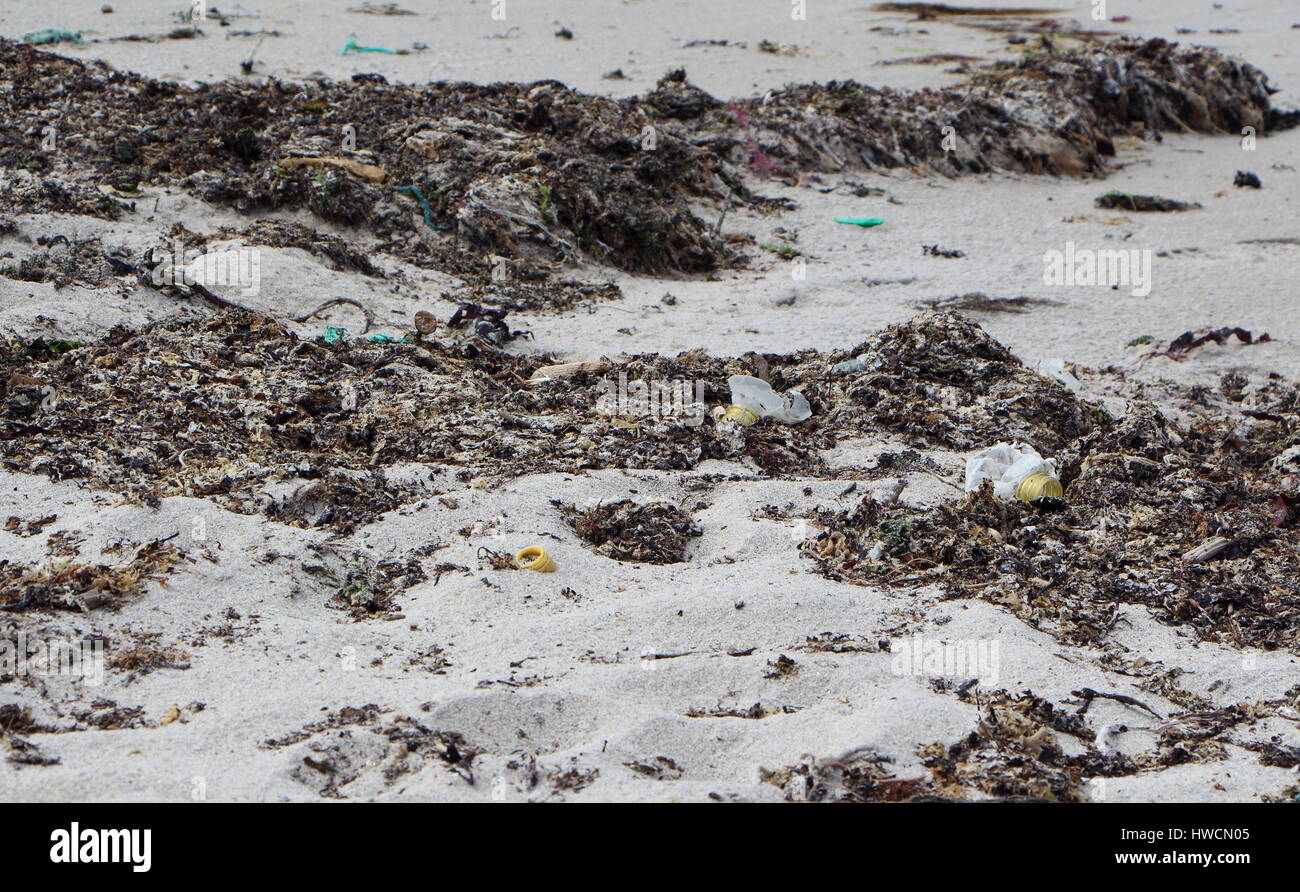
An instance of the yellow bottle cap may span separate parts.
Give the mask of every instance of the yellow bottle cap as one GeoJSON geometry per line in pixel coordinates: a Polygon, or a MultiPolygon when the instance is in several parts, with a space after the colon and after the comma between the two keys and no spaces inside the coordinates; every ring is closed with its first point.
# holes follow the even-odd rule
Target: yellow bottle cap
{"type": "Polygon", "coordinates": [[[553,572],[556,565],[545,549],[539,546],[529,546],[519,551],[514,559],[521,569],[532,570],[539,572],[553,572]]]}
{"type": "Polygon", "coordinates": [[[740,425],[745,426],[755,423],[759,420],[759,416],[750,410],[737,406],[730,406],[723,415],[723,420],[729,420],[740,425]]]}
{"type": "Polygon", "coordinates": [[[1041,472],[1030,475],[1020,482],[1016,492],[1016,497],[1022,501],[1033,502],[1043,498],[1061,499],[1063,495],[1063,487],[1059,480],[1041,472]]]}

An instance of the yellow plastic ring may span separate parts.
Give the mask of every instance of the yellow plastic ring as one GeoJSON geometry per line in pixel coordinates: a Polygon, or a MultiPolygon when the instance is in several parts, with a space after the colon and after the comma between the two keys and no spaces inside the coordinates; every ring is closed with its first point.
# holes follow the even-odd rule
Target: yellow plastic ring
{"type": "Polygon", "coordinates": [[[732,421],[740,425],[745,426],[755,423],[759,420],[759,416],[747,409],[737,406],[730,406],[723,415],[723,419],[732,421]]]}
{"type": "Polygon", "coordinates": [[[1027,476],[1019,485],[1016,492],[1017,499],[1028,502],[1033,502],[1041,498],[1050,498],[1061,499],[1063,495],[1063,488],[1059,480],[1041,472],[1027,476]]]}
{"type": "Polygon", "coordinates": [[[543,547],[537,546],[529,546],[519,551],[514,559],[521,569],[542,572],[553,572],[556,564],[543,547]]]}

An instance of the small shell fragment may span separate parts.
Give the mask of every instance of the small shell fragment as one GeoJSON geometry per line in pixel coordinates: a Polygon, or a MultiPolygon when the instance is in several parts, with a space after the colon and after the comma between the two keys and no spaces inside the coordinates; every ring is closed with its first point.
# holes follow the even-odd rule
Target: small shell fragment
{"type": "Polygon", "coordinates": [[[417,331],[422,335],[427,335],[432,333],[437,327],[437,321],[433,314],[426,311],[419,311],[414,314],[414,325],[417,331]]]}

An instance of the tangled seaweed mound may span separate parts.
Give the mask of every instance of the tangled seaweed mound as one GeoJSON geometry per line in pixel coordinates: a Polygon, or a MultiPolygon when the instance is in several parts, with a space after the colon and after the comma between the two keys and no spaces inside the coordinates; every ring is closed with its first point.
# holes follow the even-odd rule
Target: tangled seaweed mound
{"type": "Polygon", "coordinates": [[[953,597],[980,597],[1006,606],[1026,621],[1074,644],[1100,645],[1119,619],[1120,604],[1143,604],[1162,622],[1189,626],[1204,640],[1269,649],[1300,649],[1300,555],[1294,545],[1294,500],[1300,479],[1289,469],[1287,448],[1300,430],[1296,389],[1273,382],[1254,395],[1247,418],[1203,407],[1190,423],[1180,426],[1151,405],[1136,404],[1118,421],[1100,418],[1095,429],[1059,450],[1067,505],[1060,512],[1041,514],[1025,503],[995,499],[988,488],[925,511],[864,499],[850,511],[818,518],[828,528],[803,546],[829,577],[876,585],[907,586],[937,582],[953,597]]]}
{"type": "Polygon", "coordinates": [[[23,258],[19,262],[0,265],[0,276],[26,282],[51,282],[57,291],[75,282],[95,287],[102,287],[113,282],[119,268],[114,265],[122,263],[114,255],[106,252],[97,237],[73,241],[60,239],[23,258]]]}
{"type": "MultiPolygon", "coordinates": [[[[1245,125],[1264,133],[1300,124],[1300,113],[1279,111],[1270,106],[1267,78],[1256,69],[1203,47],[1181,47],[1163,40],[1122,39],[1059,55],[1030,57],[977,75],[957,87],[908,93],[877,89],[850,81],[788,87],[763,99],[736,103],[729,113],[753,120],[750,146],[735,144],[731,156],[737,160],[756,149],[773,161],[797,170],[837,171],[859,167],[927,167],[950,176],[1001,169],[1038,173],[1100,173],[1117,137],[1164,131],[1239,133],[1245,125]],[[956,142],[944,138],[948,127],[956,142]]],[[[715,126],[725,122],[724,111],[704,118],[715,126]]]]}
{"type": "Polygon", "coordinates": [[[727,252],[686,205],[691,196],[749,195],[737,175],[714,154],[667,132],[655,134],[653,151],[643,150],[642,133],[652,120],[636,103],[580,94],[553,80],[530,85],[442,83],[417,88],[390,85],[376,75],[357,75],[351,83],[257,84],[226,82],[192,88],[115,71],[102,63],[81,63],[0,40],[0,66],[9,84],[0,94],[0,116],[25,124],[0,132],[0,166],[32,172],[3,191],[7,203],[28,211],[60,211],[115,216],[139,184],[180,183],[194,195],[244,211],[305,207],[326,221],[367,227],[384,239],[419,241],[421,202],[394,189],[415,186],[429,205],[428,225],[447,228],[476,251],[516,257],[576,260],[582,252],[611,265],[635,271],[707,271],[723,262],[727,252]],[[59,132],[78,134],[50,154],[40,148],[46,120],[56,119],[59,132]],[[363,150],[339,149],[349,125],[363,150]],[[127,190],[104,195],[97,187],[127,190]]]}
{"type": "Polygon", "coordinates": [[[646,437],[598,422],[587,388],[538,394],[520,388],[531,361],[505,354],[474,339],[449,345],[302,341],[270,317],[232,311],[202,320],[174,318],[137,332],[119,328],[102,341],[42,364],[30,362],[30,349],[11,347],[3,368],[10,383],[0,408],[0,453],[6,468],[89,482],[149,503],[168,495],[203,496],[242,513],[263,512],[295,524],[349,527],[417,497],[426,490],[419,479],[403,479],[396,465],[436,462],[487,470],[547,470],[620,465],[661,468],[689,467],[700,458],[704,437],[677,425],[684,444],[646,437]]]}
{"type": "Polygon", "coordinates": [[[771,204],[745,188],[743,167],[765,176],[922,164],[949,175],[1002,169],[1042,173],[1100,172],[1117,136],[1170,129],[1233,133],[1250,124],[1261,134],[1295,124],[1300,115],[1271,109],[1264,75],[1208,49],[1126,39],[1056,55],[1026,58],[940,91],[894,92],[847,82],[794,86],[768,96],[725,105],[687,82],[684,71],[672,71],[645,97],[616,100],[582,94],[554,81],[484,86],[446,82],[417,87],[388,84],[380,75],[355,75],[349,83],[318,81],[302,84],[227,82],[190,87],[115,71],[102,63],[83,63],[0,40],[0,116],[19,125],[0,132],[0,165],[24,173],[0,191],[0,198],[18,210],[118,217],[145,184],[178,185],[202,199],[250,212],[304,207],[325,221],[368,227],[391,252],[416,262],[464,267],[464,247],[533,264],[580,261],[583,256],[626,270],[704,272],[733,260],[724,240],[691,210],[694,199],[771,204]],[[50,120],[67,135],[55,153],[41,148],[50,120]]]}
{"type": "Polygon", "coordinates": [[[9,382],[0,405],[0,460],[6,468],[113,489],[145,503],[170,495],[203,496],[241,513],[262,512],[290,524],[347,528],[428,494],[428,475],[413,466],[452,465],[462,481],[475,476],[608,468],[684,470],[710,457],[746,462],[764,474],[832,475],[821,455],[843,439],[886,429],[909,432],[918,445],[952,445],[955,428],[934,420],[953,412],[977,435],[1000,436],[1013,429],[1046,446],[1056,443],[1052,425],[1086,416],[1072,393],[1027,370],[974,323],[953,314],[930,314],[886,331],[865,349],[903,363],[856,377],[832,377],[827,370],[843,354],[750,355],[729,361],[693,352],[670,358],[646,354],[621,362],[617,371],[631,380],[700,382],[707,403],[727,404],[729,374],[765,375],[779,391],[799,384],[814,405],[815,416],[796,426],[767,419],[743,428],[702,419],[609,415],[599,409],[608,384],[588,372],[530,387],[520,386],[548,357],[515,357],[470,334],[460,341],[375,344],[364,340],[302,341],[275,319],[233,310],[205,319],[177,317],[136,331],[120,328],[92,346],[0,341],[0,377],[9,382]]]}
{"type": "Polygon", "coordinates": [[[868,412],[876,425],[919,438],[925,443],[963,450],[977,448],[1006,437],[1022,439],[1040,449],[1053,451],[1092,429],[1091,412],[1063,384],[1029,370],[1010,351],[966,317],[948,311],[931,313],[888,328],[852,351],[865,359],[866,371],[850,375],[842,386],[843,398],[822,392],[818,396],[831,407],[828,423],[840,426],[842,416],[861,416],[868,412]]]}
{"type": "MultiPolygon", "coordinates": [[[[833,758],[806,757],[795,765],[760,772],[763,781],[778,786],[790,801],[833,802],[960,801],[975,800],[1081,802],[1091,798],[1085,782],[1094,778],[1121,777],[1193,762],[1221,762],[1225,757],[1229,731],[1250,725],[1289,701],[1285,698],[1213,709],[1205,703],[1189,703],[1187,709],[1163,718],[1135,697],[1122,700],[1160,720],[1155,748],[1132,756],[1111,750],[1091,724],[1087,710],[1096,697],[1114,697],[1085,688],[1074,692],[1076,711],[1066,711],[1028,690],[1013,695],[1005,690],[979,691],[973,681],[949,692],[950,681],[937,677],[933,683],[938,693],[954,693],[959,700],[980,707],[980,718],[974,730],[953,744],[933,743],[919,747],[918,754],[929,775],[898,778],[890,766],[893,758],[862,747],[833,758]]],[[[1300,762],[1294,748],[1271,743],[1236,744],[1261,754],[1261,764],[1295,765],[1300,762]]]]}
{"type": "Polygon", "coordinates": [[[689,537],[701,536],[701,530],[681,508],[666,502],[639,504],[628,499],[602,504],[583,510],[557,502],[566,520],[582,540],[593,546],[598,553],[620,561],[659,564],[679,563],[685,560],[689,537]]]}
{"type": "Polygon", "coordinates": [[[981,719],[975,731],[950,746],[937,743],[920,747],[919,754],[930,775],[898,779],[888,765],[894,760],[865,748],[831,759],[808,758],[796,765],[761,773],[764,781],[781,788],[789,801],[832,802],[957,801],[975,799],[1018,801],[1080,802],[1088,799],[1081,782],[1087,777],[1131,774],[1138,767],[1122,755],[1110,760],[1095,751],[1069,757],[1063,752],[1056,735],[1061,732],[1091,745],[1095,736],[1081,716],[1064,713],[1045,700],[1027,692],[1015,697],[998,690],[983,705],[981,719]]]}
{"type": "Polygon", "coordinates": [[[30,610],[89,610],[103,607],[116,608],[142,592],[144,579],[168,575],[183,558],[174,546],[155,541],[138,547],[129,560],[117,566],[69,563],[41,565],[17,564],[0,559],[0,611],[15,612],[30,610]]]}

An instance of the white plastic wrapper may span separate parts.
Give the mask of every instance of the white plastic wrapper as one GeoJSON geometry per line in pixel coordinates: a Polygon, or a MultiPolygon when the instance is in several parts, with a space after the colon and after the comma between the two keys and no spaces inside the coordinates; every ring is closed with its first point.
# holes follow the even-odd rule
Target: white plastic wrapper
{"type": "Polygon", "coordinates": [[[841,362],[832,366],[830,370],[832,374],[856,373],[860,373],[866,370],[867,366],[867,354],[864,353],[852,359],[841,362]]]}
{"type": "Polygon", "coordinates": [[[1066,368],[1064,360],[1060,359],[1052,359],[1038,362],[1036,371],[1043,376],[1052,378],[1063,384],[1072,392],[1077,394],[1081,390],[1082,385],[1078,378],[1066,368]]]}
{"type": "Polygon", "coordinates": [[[774,392],[769,384],[755,377],[744,375],[734,375],[727,378],[731,391],[731,405],[747,410],[760,418],[769,416],[785,424],[797,424],[809,418],[812,413],[809,403],[804,396],[796,391],[789,391],[783,396],[774,392]]]}
{"type": "Polygon", "coordinates": [[[964,491],[971,492],[977,490],[984,479],[992,480],[994,494],[1000,498],[1015,499],[1018,486],[1023,480],[1035,473],[1043,473],[1058,480],[1054,461],[1044,459],[1029,445],[1001,443],[984,449],[967,459],[964,491]]]}

